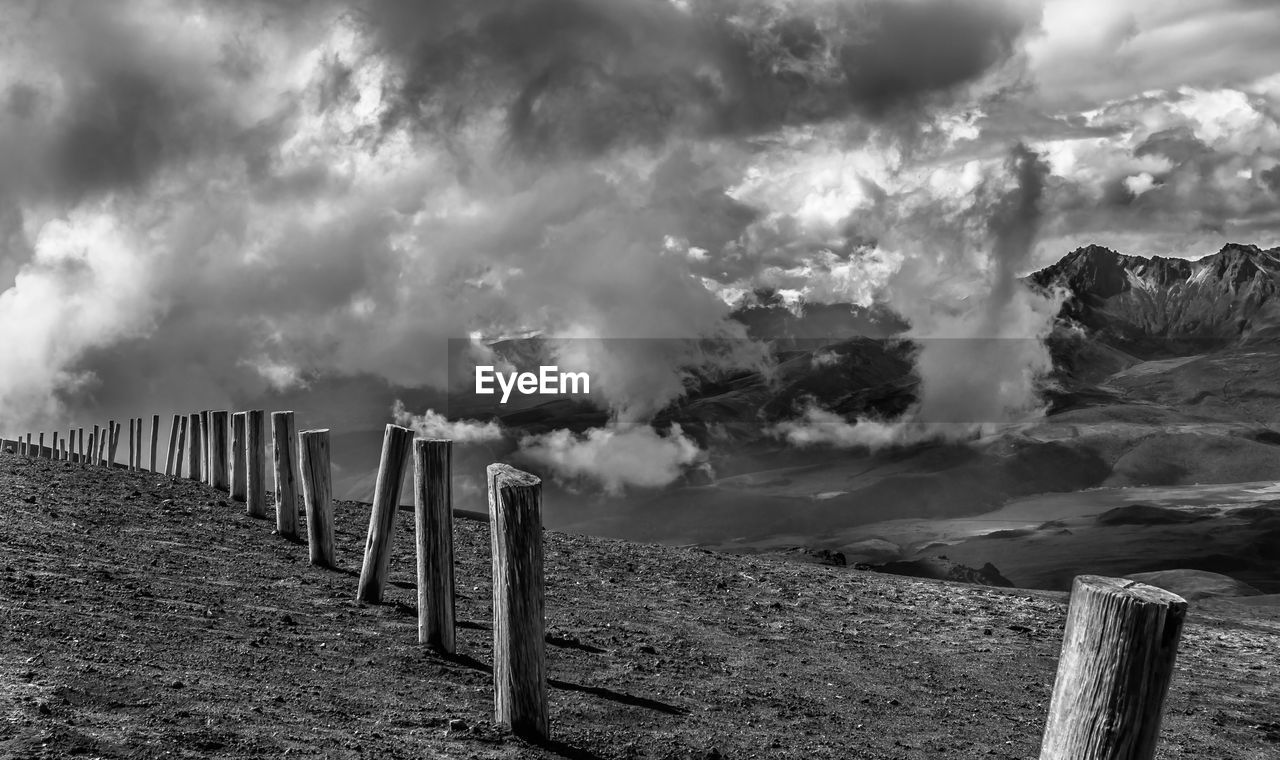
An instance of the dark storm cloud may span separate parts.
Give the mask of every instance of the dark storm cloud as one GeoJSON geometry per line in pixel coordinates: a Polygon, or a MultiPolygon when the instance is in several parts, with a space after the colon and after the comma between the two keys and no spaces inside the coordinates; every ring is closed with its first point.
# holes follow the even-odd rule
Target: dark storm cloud
{"type": "Polygon", "coordinates": [[[440,2],[429,4],[385,0],[368,4],[363,16],[405,66],[398,107],[390,119],[412,118],[431,125],[449,124],[472,109],[503,109],[512,146],[524,155],[598,154],[616,146],[657,144],[672,136],[755,135],[781,126],[825,121],[854,113],[878,118],[912,107],[979,76],[1010,54],[1019,35],[1033,20],[1027,4],[989,0],[880,0],[787,4],[750,0],[692,0],[684,6],[660,0],[530,0],[526,2],[440,2]]]}

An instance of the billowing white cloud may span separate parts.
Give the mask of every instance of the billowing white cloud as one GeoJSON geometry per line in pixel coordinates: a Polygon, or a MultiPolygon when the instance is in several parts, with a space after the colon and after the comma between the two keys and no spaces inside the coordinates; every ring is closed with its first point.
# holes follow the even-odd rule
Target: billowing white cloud
{"type": "Polygon", "coordinates": [[[482,422],[475,420],[450,420],[445,415],[430,409],[419,415],[412,414],[401,401],[397,400],[392,408],[392,417],[398,425],[414,430],[417,437],[431,439],[448,439],[460,444],[479,443],[498,441],[504,437],[503,429],[497,421],[482,422]]]}
{"type": "Polygon", "coordinates": [[[519,455],[540,466],[548,468],[555,476],[570,482],[583,480],[603,488],[607,493],[618,494],[628,488],[657,488],[671,484],[690,468],[703,462],[707,454],[677,425],[672,425],[665,434],[648,425],[616,424],[607,427],[590,429],[582,434],[563,429],[521,439],[519,455]]]}

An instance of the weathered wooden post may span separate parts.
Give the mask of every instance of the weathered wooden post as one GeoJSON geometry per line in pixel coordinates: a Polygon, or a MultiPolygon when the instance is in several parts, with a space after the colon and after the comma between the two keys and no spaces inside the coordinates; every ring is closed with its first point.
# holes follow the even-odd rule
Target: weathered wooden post
{"type": "Polygon", "coordinates": [[[151,429],[150,444],[149,469],[152,472],[157,472],[157,466],[158,444],[160,424],[160,414],[153,414],[151,429]]]}
{"type": "Polygon", "coordinates": [[[40,459],[45,457],[44,437],[45,438],[44,432],[39,432],[37,455],[40,459]]]}
{"type": "Polygon", "coordinates": [[[20,454],[25,457],[28,456],[30,433],[29,433],[24,437],[20,436],[18,440],[20,454]]]}
{"type": "Polygon", "coordinates": [[[329,446],[329,429],[302,431],[298,436],[299,462],[308,532],[309,552],[311,565],[332,568],[336,566],[334,554],[331,493],[331,476],[329,446]]]}
{"type": "Polygon", "coordinates": [[[494,464],[487,467],[493,579],[493,668],[495,691],[495,723],[509,725],[517,735],[533,738],[546,738],[550,735],[546,701],[543,556],[541,514],[541,479],[504,464],[494,464]]]}
{"type": "Polygon", "coordinates": [[[180,415],[175,414],[172,421],[171,430],[167,452],[165,474],[171,478],[174,474],[175,455],[177,450],[179,430],[179,421],[180,415]]]}
{"type": "Polygon", "coordinates": [[[78,427],[78,439],[77,450],[78,448],[77,461],[82,464],[85,463],[85,427],[78,427]]]}
{"type": "Polygon", "coordinates": [[[174,460],[174,477],[180,477],[184,459],[184,453],[185,443],[188,436],[188,417],[184,414],[174,416],[180,421],[180,428],[177,440],[177,448],[174,460]]]}
{"type": "Polygon", "coordinates": [[[236,412],[232,417],[230,476],[230,495],[233,500],[244,502],[246,498],[246,450],[245,445],[247,412],[236,412]]]}
{"type": "Polygon", "coordinates": [[[262,518],[266,517],[266,498],[264,457],[265,443],[265,419],[263,410],[252,410],[246,415],[246,511],[249,516],[262,518]]]}
{"type": "Polygon", "coordinates": [[[203,457],[202,452],[200,430],[200,415],[198,412],[188,415],[188,426],[186,430],[186,435],[188,452],[188,478],[197,481],[201,479],[203,457]]]}
{"type": "Polygon", "coordinates": [[[210,440],[210,455],[211,471],[210,484],[215,488],[222,491],[229,491],[228,468],[228,459],[229,411],[212,411],[209,416],[211,429],[210,440]]]}
{"type": "Polygon", "coordinates": [[[96,435],[94,432],[90,432],[88,439],[88,443],[87,454],[82,457],[82,462],[90,464],[97,464],[94,455],[96,443],[96,435]]]}
{"type": "Polygon", "coordinates": [[[106,466],[106,453],[108,441],[110,437],[110,429],[103,429],[99,438],[96,461],[100,466],[106,466]]]}
{"type": "Polygon", "coordinates": [[[55,460],[59,459],[58,449],[59,439],[59,435],[57,431],[53,431],[52,435],[51,443],[47,457],[51,460],[55,460]]]}
{"type": "Polygon", "coordinates": [[[127,469],[131,471],[135,469],[136,460],[135,437],[135,429],[134,418],[129,418],[128,423],[129,432],[128,441],[129,446],[128,453],[128,460],[127,469]]]}
{"type": "Polygon", "coordinates": [[[98,425],[94,425],[89,440],[88,460],[92,464],[99,464],[99,459],[97,456],[97,444],[100,438],[100,429],[98,425]]]}
{"type": "Polygon", "coordinates": [[[294,415],[293,411],[280,411],[271,413],[272,429],[272,455],[275,484],[276,518],[276,530],[279,535],[289,538],[298,538],[297,464],[294,454],[294,449],[296,437],[294,415]]]}
{"type": "Polygon", "coordinates": [[[385,429],[379,469],[377,477],[362,568],[358,586],[357,601],[369,603],[380,603],[389,565],[391,547],[405,464],[412,445],[413,430],[389,423],[385,429]]]}
{"type": "Polygon", "coordinates": [[[113,468],[116,464],[121,432],[121,426],[114,421],[110,421],[111,429],[110,439],[108,443],[108,466],[113,468]]]}
{"type": "Polygon", "coordinates": [[[75,460],[75,442],[76,440],[74,427],[68,428],[67,443],[63,457],[64,461],[71,462],[75,460]]]}
{"type": "Polygon", "coordinates": [[[1135,581],[1086,575],[1075,577],[1055,685],[1040,756],[1041,760],[1151,760],[1155,754],[1164,701],[1170,682],[1188,604],[1176,594],[1135,581]]]}
{"type": "Polygon", "coordinates": [[[417,599],[419,618],[419,641],[446,653],[454,654],[456,645],[454,607],[455,598],[451,479],[451,457],[452,441],[417,439],[414,443],[414,480],[417,565],[417,599]]]}
{"type": "Polygon", "coordinates": [[[200,481],[212,485],[212,469],[211,458],[212,446],[210,424],[210,410],[204,410],[199,413],[199,429],[202,456],[200,481]]]}

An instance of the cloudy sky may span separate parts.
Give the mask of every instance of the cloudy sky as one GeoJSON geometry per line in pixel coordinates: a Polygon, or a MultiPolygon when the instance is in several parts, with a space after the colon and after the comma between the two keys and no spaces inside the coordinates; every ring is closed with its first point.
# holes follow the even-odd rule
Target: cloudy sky
{"type": "MultiPolygon", "coordinates": [[[[757,286],[777,288],[795,302],[889,303],[921,326],[960,303],[994,302],[966,323],[978,331],[1034,336],[1052,310],[1013,291],[1014,278],[1091,241],[1136,254],[1199,257],[1230,241],[1280,245],[1280,10],[1272,0],[451,0],[218,0],[7,1],[0,8],[0,403],[6,434],[103,415],[226,408],[271,391],[355,376],[410,389],[442,383],[444,339],[535,331],[578,337],[735,336],[730,306],[757,286]]],[[[679,388],[657,379],[640,389],[612,386],[600,403],[641,418],[679,388]]],[[[628,357],[632,374],[655,363],[628,357]]]]}

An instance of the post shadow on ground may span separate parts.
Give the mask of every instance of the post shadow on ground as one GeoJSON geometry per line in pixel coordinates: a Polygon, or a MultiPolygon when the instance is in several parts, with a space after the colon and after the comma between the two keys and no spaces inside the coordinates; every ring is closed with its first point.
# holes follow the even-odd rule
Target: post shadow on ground
{"type": "MultiPolygon", "coordinates": [[[[640,707],[672,715],[687,715],[688,711],[680,707],[656,700],[632,695],[602,687],[587,686],[549,677],[546,682],[550,687],[568,691],[574,691],[606,699],[631,706],[640,707]]],[[[443,660],[492,675],[492,666],[464,653],[445,654],[437,653],[443,660]]]]}

